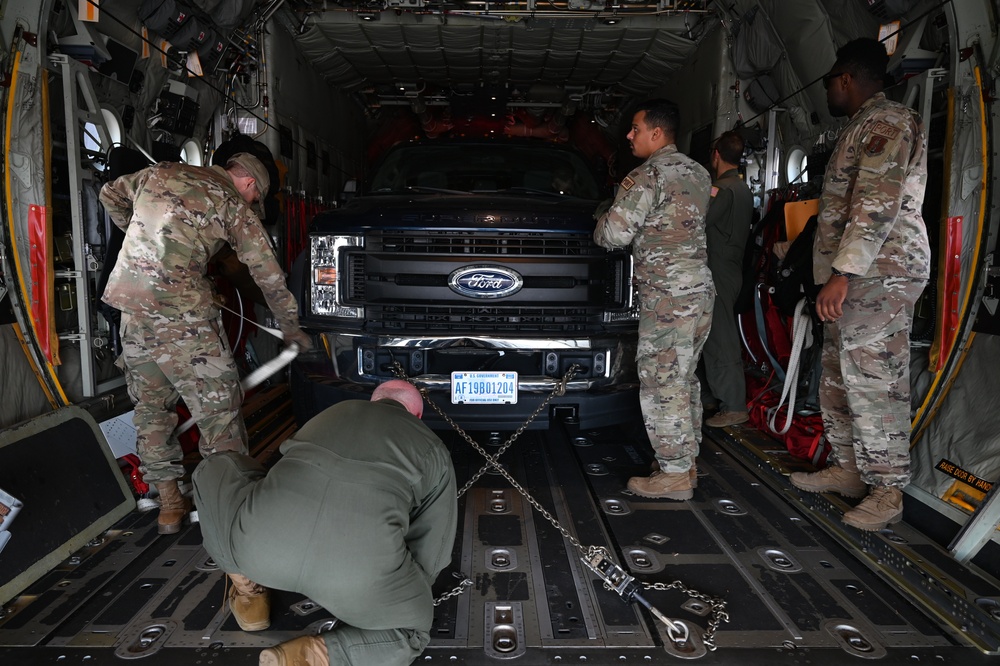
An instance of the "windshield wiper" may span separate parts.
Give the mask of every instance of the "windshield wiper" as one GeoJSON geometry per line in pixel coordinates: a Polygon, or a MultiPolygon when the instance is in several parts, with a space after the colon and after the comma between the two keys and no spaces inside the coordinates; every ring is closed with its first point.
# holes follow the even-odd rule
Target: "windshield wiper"
{"type": "Polygon", "coordinates": [[[441,193],[448,194],[466,195],[471,194],[466,191],[426,186],[414,185],[416,186],[407,186],[406,189],[408,191],[426,193],[441,193]]]}
{"type": "Polygon", "coordinates": [[[511,192],[535,194],[564,199],[569,198],[580,198],[573,195],[550,191],[518,186],[509,188],[505,191],[511,192]]]}

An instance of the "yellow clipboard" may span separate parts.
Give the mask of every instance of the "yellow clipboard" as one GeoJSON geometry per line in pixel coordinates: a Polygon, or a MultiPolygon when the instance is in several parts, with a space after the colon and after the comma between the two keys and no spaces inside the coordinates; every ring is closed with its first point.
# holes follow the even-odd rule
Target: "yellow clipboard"
{"type": "Polygon", "coordinates": [[[819,199],[809,199],[809,200],[786,202],[784,206],[784,213],[787,241],[792,242],[802,230],[811,216],[818,214],[819,199]]]}

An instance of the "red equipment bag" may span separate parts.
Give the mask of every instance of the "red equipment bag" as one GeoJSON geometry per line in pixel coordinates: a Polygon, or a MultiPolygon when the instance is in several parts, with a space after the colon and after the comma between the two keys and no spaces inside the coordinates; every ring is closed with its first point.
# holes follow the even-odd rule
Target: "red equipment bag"
{"type": "MultiPolygon", "coordinates": [[[[750,379],[747,387],[754,396],[749,407],[749,424],[761,431],[767,433],[783,444],[793,457],[811,462],[815,467],[823,467],[831,448],[823,436],[822,416],[818,413],[806,414],[795,414],[787,432],[782,435],[773,432],[768,425],[772,411],[776,408],[779,399],[781,383],[769,385],[763,381],[750,379]]],[[[774,421],[783,423],[787,406],[783,406],[774,421]]]]}

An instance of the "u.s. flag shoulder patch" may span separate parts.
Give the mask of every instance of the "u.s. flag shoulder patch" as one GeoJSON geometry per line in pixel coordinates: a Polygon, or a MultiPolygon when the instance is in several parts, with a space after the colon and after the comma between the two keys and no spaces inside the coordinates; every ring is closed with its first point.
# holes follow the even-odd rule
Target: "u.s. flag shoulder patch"
{"type": "Polygon", "coordinates": [[[620,185],[624,190],[628,191],[637,184],[631,177],[627,176],[621,181],[620,185]]]}

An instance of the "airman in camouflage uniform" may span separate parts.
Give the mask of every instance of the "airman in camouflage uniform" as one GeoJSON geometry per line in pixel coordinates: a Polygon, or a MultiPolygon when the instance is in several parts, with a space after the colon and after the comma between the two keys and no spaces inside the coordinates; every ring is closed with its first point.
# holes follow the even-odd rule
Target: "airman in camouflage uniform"
{"type": "Polygon", "coordinates": [[[285,279],[266,234],[250,204],[263,200],[270,181],[263,163],[246,152],[232,157],[226,167],[199,167],[163,162],[105,184],[99,197],[115,224],[127,235],[102,299],[122,312],[122,357],[129,393],[136,404],[134,420],[137,431],[137,445],[145,480],[156,485],[161,497],[160,533],[176,533],[187,507],[177,490],[176,480],[183,475],[182,452],[175,433],[178,423],[175,405],[182,396],[200,428],[200,450],[204,457],[219,451],[246,451],[246,433],[240,412],[243,395],[233,357],[219,326],[219,314],[206,273],[209,261],[222,246],[229,243],[261,289],[288,342],[309,346],[309,338],[298,327],[296,302],[285,286],[285,279]]]}
{"type": "Polygon", "coordinates": [[[909,333],[915,304],[930,274],[930,247],[921,209],[926,184],[926,138],[921,120],[913,111],[886,98],[881,89],[888,58],[882,44],[872,39],[859,39],[842,46],[830,74],[824,77],[831,113],[852,118],[839,137],[825,175],[813,255],[815,282],[824,285],[817,298],[817,315],[824,321],[823,370],[820,395],[826,437],[831,444],[833,465],[814,474],[795,473],[790,481],[799,488],[814,492],[832,491],[866,499],[844,515],[844,523],[866,530],[878,530],[902,517],[902,489],[910,480],[909,438],[910,434],[909,333]]]}
{"type": "Polygon", "coordinates": [[[710,198],[711,180],[707,170],[676,150],[677,109],[667,100],[651,100],[640,105],[627,138],[631,142],[633,154],[647,160],[622,181],[612,207],[600,217],[594,235],[595,243],[610,249],[632,245],[640,308],[637,362],[640,384],[640,399],[645,425],[660,468],[649,477],[632,477],[627,487],[640,496],[681,500],[692,498],[695,459],[700,446],[702,413],[699,382],[696,376],[697,362],[710,330],[715,291],[707,261],[705,218],[710,198]]]}

